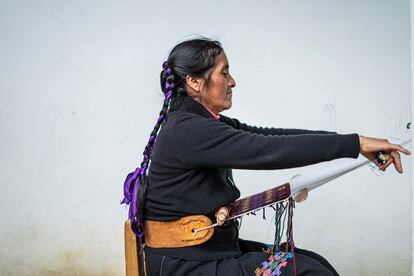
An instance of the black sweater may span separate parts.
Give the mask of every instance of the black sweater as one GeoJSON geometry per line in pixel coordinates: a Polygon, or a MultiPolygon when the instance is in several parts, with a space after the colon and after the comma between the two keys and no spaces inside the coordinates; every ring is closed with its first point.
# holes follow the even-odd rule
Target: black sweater
{"type": "MultiPolygon", "coordinates": [[[[347,157],[356,158],[359,153],[359,136],[355,134],[342,135],[331,132],[294,129],[264,128],[249,126],[231,118],[221,115],[220,120],[216,120],[209,111],[190,97],[186,97],[184,101],[176,111],[170,112],[159,133],[151,159],[149,171],[149,184],[145,207],[145,219],[167,221],[190,215],[204,214],[213,219],[217,209],[227,205],[239,198],[240,193],[232,181],[231,169],[249,169],[260,170],[281,169],[304,166],[334,159],[347,157]]],[[[190,260],[204,261],[239,256],[240,252],[237,242],[238,230],[235,221],[216,228],[213,237],[207,242],[197,246],[175,249],[155,249],[146,247],[145,251],[190,260]]]]}

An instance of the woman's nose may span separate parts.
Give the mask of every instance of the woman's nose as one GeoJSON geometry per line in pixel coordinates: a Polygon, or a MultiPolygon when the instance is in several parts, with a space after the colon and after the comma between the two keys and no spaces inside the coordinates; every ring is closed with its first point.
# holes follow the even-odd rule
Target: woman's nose
{"type": "Polygon", "coordinates": [[[230,85],[228,86],[235,87],[236,85],[236,83],[233,77],[230,75],[230,79],[228,84],[230,85]]]}

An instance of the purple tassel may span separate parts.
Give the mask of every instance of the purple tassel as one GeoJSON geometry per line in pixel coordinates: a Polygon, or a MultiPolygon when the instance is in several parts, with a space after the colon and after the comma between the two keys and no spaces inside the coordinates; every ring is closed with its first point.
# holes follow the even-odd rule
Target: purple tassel
{"type": "Polygon", "coordinates": [[[142,170],[138,167],[135,171],[128,174],[124,183],[124,198],[121,202],[121,204],[128,204],[131,202],[132,196],[131,189],[131,185],[134,181],[134,183],[141,171],[142,170]]]}

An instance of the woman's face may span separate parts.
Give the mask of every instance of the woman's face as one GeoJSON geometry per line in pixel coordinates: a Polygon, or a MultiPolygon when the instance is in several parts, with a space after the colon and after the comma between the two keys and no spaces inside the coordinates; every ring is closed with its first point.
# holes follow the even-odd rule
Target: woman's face
{"type": "Polygon", "coordinates": [[[236,84],[229,71],[229,64],[226,56],[223,50],[216,58],[217,64],[212,70],[210,81],[207,88],[205,87],[204,82],[201,84],[199,93],[193,98],[214,113],[217,114],[223,111],[231,108],[232,104],[232,89],[236,84]]]}

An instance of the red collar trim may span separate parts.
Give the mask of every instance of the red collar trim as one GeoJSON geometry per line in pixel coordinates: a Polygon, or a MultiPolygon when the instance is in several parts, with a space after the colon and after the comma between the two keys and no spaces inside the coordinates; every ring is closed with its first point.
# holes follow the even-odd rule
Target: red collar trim
{"type": "Polygon", "coordinates": [[[219,120],[220,119],[220,115],[218,114],[216,114],[210,110],[210,109],[203,105],[206,109],[208,111],[213,115],[215,119],[219,120]]]}

